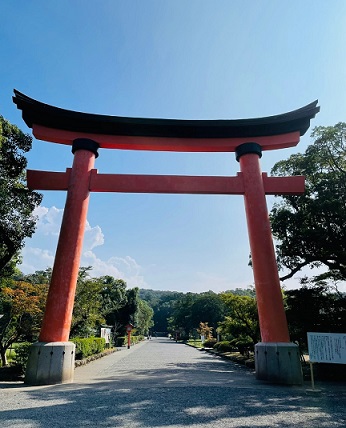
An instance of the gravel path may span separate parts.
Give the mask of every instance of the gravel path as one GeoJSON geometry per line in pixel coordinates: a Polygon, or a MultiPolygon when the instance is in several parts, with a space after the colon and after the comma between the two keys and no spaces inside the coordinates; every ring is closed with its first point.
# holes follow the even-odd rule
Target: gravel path
{"type": "Polygon", "coordinates": [[[17,427],[26,428],[71,426],[117,427],[123,428],[156,427],[176,428],[181,427],[221,428],[236,427],[294,427],[313,428],[346,426],[346,383],[317,384],[318,391],[312,392],[309,384],[299,387],[273,386],[255,380],[253,371],[223,359],[164,338],[155,338],[137,345],[129,350],[122,350],[75,370],[75,383],[52,386],[29,387],[19,383],[0,383],[0,428],[17,427]]]}

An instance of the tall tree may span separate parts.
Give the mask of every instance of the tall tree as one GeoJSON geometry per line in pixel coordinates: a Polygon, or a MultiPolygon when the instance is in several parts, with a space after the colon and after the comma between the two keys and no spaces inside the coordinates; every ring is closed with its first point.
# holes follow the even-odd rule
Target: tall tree
{"type": "Polygon", "coordinates": [[[34,209],[40,204],[42,197],[39,193],[30,190],[26,187],[24,174],[27,163],[24,153],[27,153],[31,149],[32,143],[32,138],[21,131],[16,127],[0,116],[0,274],[13,257],[17,255],[23,246],[25,237],[31,237],[35,229],[36,217],[32,214],[34,209]]]}
{"type": "Polygon", "coordinates": [[[3,366],[7,364],[6,357],[6,350],[15,342],[19,340],[29,340],[31,341],[37,337],[42,319],[48,289],[48,285],[44,284],[31,284],[26,282],[7,279],[0,284],[0,311],[2,315],[0,319],[0,353],[3,366]]]}
{"type": "Polygon", "coordinates": [[[170,330],[173,332],[180,332],[181,336],[187,337],[198,329],[201,323],[207,323],[215,331],[220,321],[222,321],[227,310],[225,305],[219,294],[210,291],[199,294],[195,293],[187,293],[175,301],[174,310],[170,318],[169,323],[170,330]]]}
{"type": "Polygon", "coordinates": [[[102,283],[101,299],[102,301],[102,313],[106,316],[117,311],[126,304],[127,300],[126,295],[126,288],[127,286],[125,281],[121,279],[116,279],[111,276],[107,275],[97,279],[102,283]]]}
{"type": "Polygon", "coordinates": [[[153,331],[161,333],[168,333],[168,319],[171,318],[174,310],[176,300],[182,297],[183,293],[174,291],[161,291],[155,290],[141,289],[139,295],[141,299],[147,302],[154,312],[153,319],[154,324],[153,327],[153,331]]]}
{"type": "Polygon", "coordinates": [[[126,289],[126,283],[122,280],[114,280],[113,285],[113,290],[109,295],[109,290],[103,294],[105,313],[106,324],[113,326],[113,334],[116,336],[125,334],[125,326],[129,323],[136,325],[136,313],[138,312],[139,304],[139,288],[126,289]],[[121,296],[121,303],[119,304],[118,296],[121,296]]]}
{"type": "Polygon", "coordinates": [[[237,295],[230,292],[222,293],[221,296],[228,310],[228,313],[224,320],[220,324],[219,330],[222,336],[229,340],[235,339],[238,342],[248,342],[254,344],[258,342],[260,338],[260,333],[256,299],[252,297],[244,295],[237,295]]]}
{"type": "Polygon", "coordinates": [[[154,311],[153,310],[148,304],[145,300],[138,299],[138,305],[137,310],[135,316],[135,324],[137,332],[142,335],[145,335],[149,333],[149,331],[154,324],[153,321],[153,315],[154,311]]]}
{"type": "Polygon", "coordinates": [[[102,306],[101,291],[102,291],[103,283],[96,278],[91,278],[88,272],[93,268],[89,267],[80,267],[77,283],[73,314],[70,333],[71,337],[86,337],[97,334],[101,323],[105,321],[101,310],[102,306]]]}
{"type": "Polygon", "coordinates": [[[180,337],[188,337],[193,330],[199,326],[199,320],[196,326],[195,320],[192,319],[192,307],[195,302],[199,296],[195,293],[188,292],[175,301],[174,308],[172,315],[169,320],[168,326],[170,331],[174,334],[179,332],[180,337]]]}
{"type": "Polygon", "coordinates": [[[220,294],[217,294],[212,291],[208,291],[197,295],[196,301],[192,304],[191,311],[191,317],[194,327],[197,328],[201,323],[207,323],[210,329],[211,327],[215,332],[219,322],[222,321],[227,312],[227,308],[220,294]]]}
{"type": "MultiPolygon", "coordinates": [[[[283,196],[280,202],[275,204],[270,214],[273,234],[277,241],[276,249],[279,267],[287,271],[280,279],[284,280],[291,277],[305,266],[316,267],[323,266],[328,269],[324,279],[328,277],[335,281],[346,280],[346,131],[346,123],[339,123],[334,126],[326,127],[318,127],[313,131],[312,136],[314,143],[308,147],[305,153],[292,155],[289,159],[277,163],[272,170],[273,175],[304,175],[306,179],[306,190],[304,194],[299,196],[283,196]]],[[[317,275],[316,280],[320,279],[317,275]]]]}

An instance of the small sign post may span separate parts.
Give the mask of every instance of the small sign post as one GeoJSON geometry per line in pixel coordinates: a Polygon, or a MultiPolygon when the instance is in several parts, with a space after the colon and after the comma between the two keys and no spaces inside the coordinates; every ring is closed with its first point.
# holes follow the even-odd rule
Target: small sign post
{"type": "Polygon", "coordinates": [[[312,389],[314,390],[315,387],[313,369],[313,363],[346,364],[346,333],[331,333],[307,332],[308,343],[309,361],[310,366],[312,389]]]}
{"type": "Polygon", "coordinates": [[[309,358],[311,362],[320,363],[346,364],[346,333],[328,333],[308,332],[307,334],[308,340],[309,358]]]}
{"type": "Polygon", "coordinates": [[[128,337],[128,344],[127,348],[130,349],[131,339],[131,332],[133,328],[133,325],[129,323],[129,324],[126,325],[126,329],[128,337]]]}
{"type": "Polygon", "coordinates": [[[105,340],[106,347],[108,348],[110,347],[111,337],[111,328],[101,328],[100,334],[102,339],[103,337],[105,340]]]}

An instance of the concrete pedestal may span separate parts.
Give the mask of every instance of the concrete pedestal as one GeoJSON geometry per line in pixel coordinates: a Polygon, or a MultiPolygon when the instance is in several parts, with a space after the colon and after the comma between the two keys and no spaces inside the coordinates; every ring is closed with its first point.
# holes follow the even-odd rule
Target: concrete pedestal
{"type": "Polygon", "coordinates": [[[256,378],[260,380],[265,380],[274,383],[292,385],[301,385],[303,380],[299,349],[297,345],[293,343],[266,343],[262,342],[255,345],[255,356],[256,378]]]}
{"type": "Polygon", "coordinates": [[[71,342],[38,342],[31,345],[25,377],[25,383],[31,385],[47,385],[63,383],[68,383],[73,381],[75,354],[75,344],[71,342]]]}

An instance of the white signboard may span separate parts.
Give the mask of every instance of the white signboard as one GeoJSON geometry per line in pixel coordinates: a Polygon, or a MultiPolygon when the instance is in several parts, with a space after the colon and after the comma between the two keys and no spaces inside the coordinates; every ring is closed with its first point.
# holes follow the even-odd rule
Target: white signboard
{"type": "Polygon", "coordinates": [[[104,338],[105,339],[105,343],[108,344],[110,343],[111,329],[109,328],[101,328],[101,338],[104,338]]]}
{"type": "Polygon", "coordinates": [[[308,339],[308,343],[309,357],[311,362],[322,363],[327,363],[346,364],[346,333],[322,333],[308,332],[307,335],[308,339]]]}

